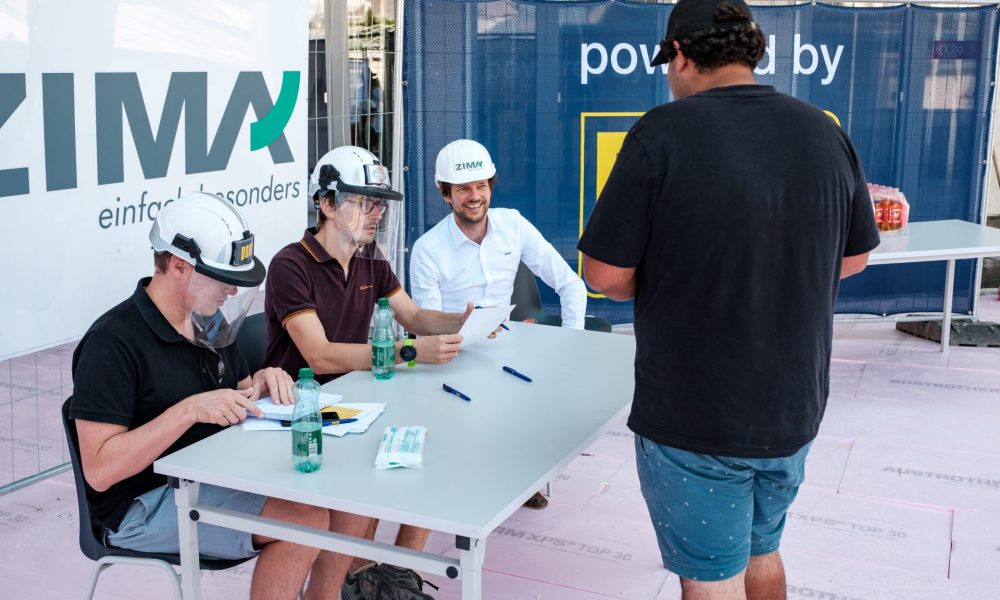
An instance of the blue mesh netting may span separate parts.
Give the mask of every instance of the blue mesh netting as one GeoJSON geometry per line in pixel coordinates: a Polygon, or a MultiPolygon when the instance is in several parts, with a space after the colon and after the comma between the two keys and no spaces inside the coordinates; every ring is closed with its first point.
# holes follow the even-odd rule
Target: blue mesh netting
{"type": "MultiPolygon", "coordinates": [[[[618,2],[408,0],[405,7],[403,64],[406,149],[407,246],[449,212],[433,181],[434,160],[440,147],[459,136],[477,139],[489,149],[498,167],[498,182],[492,205],[517,208],[550,240],[574,269],[578,266],[576,242],[596,199],[601,169],[598,157],[607,155],[607,138],[627,130],[643,111],[670,99],[665,76],[648,66],[673,5],[618,2]]],[[[980,222],[998,23],[996,8],[929,8],[923,7],[859,8],[801,5],[752,7],[759,25],[772,40],[772,52],[759,66],[758,80],[834,113],[853,139],[870,181],[902,188],[912,206],[911,221],[952,219],[980,222]]],[[[874,266],[842,285],[837,312],[888,314],[943,310],[944,263],[874,266]]],[[[955,312],[972,311],[975,261],[960,261],[956,271],[955,312]]],[[[591,297],[587,310],[616,322],[631,321],[631,304],[591,297]]],[[[558,298],[542,285],[546,312],[558,313],[558,298]]]]}

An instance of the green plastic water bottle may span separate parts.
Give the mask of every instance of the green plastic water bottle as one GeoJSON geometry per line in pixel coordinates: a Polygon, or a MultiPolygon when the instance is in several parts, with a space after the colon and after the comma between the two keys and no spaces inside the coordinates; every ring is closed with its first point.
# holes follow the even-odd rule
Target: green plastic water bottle
{"type": "Polygon", "coordinates": [[[389,306],[387,298],[379,298],[378,307],[374,316],[374,330],[372,340],[372,371],[375,378],[381,380],[388,380],[394,375],[395,367],[395,336],[393,330],[394,312],[389,306]]]}
{"type": "Polygon", "coordinates": [[[315,380],[313,371],[309,368],[302,368],[299,372],[299,377],[294,386],[295,403],[292,421],[292,459],[294,468],[301,472],[315,472],[322,466],[322,419],[318,403],[320,386],[315,380]]]}

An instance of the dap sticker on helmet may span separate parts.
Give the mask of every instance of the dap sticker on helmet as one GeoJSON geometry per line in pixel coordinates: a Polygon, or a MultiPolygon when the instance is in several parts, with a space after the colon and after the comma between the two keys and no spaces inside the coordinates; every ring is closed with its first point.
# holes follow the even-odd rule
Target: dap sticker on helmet
{"type": "Polygon", "coordinates": [[[234,266],[244,265],[252,262],[254,254],[254,235],[247,233],[248,236],[241,240],[233,241],[233,247],[231,263],[234,266]]]}

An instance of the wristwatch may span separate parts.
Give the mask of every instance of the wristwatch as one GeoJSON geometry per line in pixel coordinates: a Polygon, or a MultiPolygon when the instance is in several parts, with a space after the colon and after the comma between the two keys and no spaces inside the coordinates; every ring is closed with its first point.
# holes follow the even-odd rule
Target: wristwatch
{"type": "Polygon", "coordinates": [[[400,356],[402,360],[407,362],[407,367],[415,367],[416,365],[417,350],[413,345],[413,340],[409,338],[404,340],[403,345],[400,350],[400,356]]]}

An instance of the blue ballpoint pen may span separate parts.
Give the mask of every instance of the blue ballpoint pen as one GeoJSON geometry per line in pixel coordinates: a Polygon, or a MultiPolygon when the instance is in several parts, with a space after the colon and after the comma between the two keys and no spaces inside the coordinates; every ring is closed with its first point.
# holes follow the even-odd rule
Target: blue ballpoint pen
{"type": "Polygon", "coordinates": [[[457,396],[462,399],[466,401],[471,401],[470,397],[466,395],[446,384],[442,384],[443,390],[449,393],[457,396]]]}
{"type": "MultiPolygon", "coordinates": [[[[355,422],[359,419],[353,418],[347,419],[339,419],[341,420],[334,419],[326,420],[322,421],[322,426],[327,426],[341,424],[346,424],[355,422]]],[[[292,422],[288,420],[281,420],[280,422],[283,427],[291,427],[292,422]]]]}
{"type": "Polygon", "coordinates": [[[503,366],[502,370],[519,378],[523,380],[528,382],[532,382],[531,378],[519,372],[512,368],[507,366],[503,366]]]}

